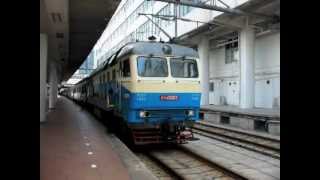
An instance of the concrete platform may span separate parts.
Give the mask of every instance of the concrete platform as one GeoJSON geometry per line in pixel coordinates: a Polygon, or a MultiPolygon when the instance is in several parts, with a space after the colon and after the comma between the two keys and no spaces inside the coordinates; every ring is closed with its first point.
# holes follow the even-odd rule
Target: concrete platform
{"type": "Polygon", "coordinates": [[[216,124],[225,124],[247,130],[261,130],[269,133],[275,135],[280,135],[280,109],[266,109],[260,108],[246,109],[242,109],[238,107],[232,106],[225,106],[208,105],[204,106],[201,106],[201,113],[203,113],[203,120],[216,124]]]}
{"type": "Polygon", "coordinates": [[[221,112],[232,113],[240,114],[244,115],[259,116],[267,117],[272,118],[279,118],[280,121],[280,109],[274,109],[256,108],[244,109],[234,106],[227,106],[207,105],[203,105],[202,107],[201,105],[201,110],[205,110],[221,112]]]}
{"type": "Polygon", "coordinates": [[[276,180],[280,179],[280,160],[255,152],[242,148],[225,143],[213,139],[198,135],[194,135],[201,139],[198,141],[192,141],[187,144],[179,145],[183,148],[187,150],[195,153],[221,166],[231,170],[235,173],[240,175],[248,179],[257,180],[276,180]]]}
{"type": "Polygon", "coordinates": [[[124,152],[120,152],[114,148],[123,149],[124,145],[119,141],[115,143],[115,137],[107,133],[105,127],[101,124],[90,114],[85,110],[68,99],[63,97],[59,98],[55,109],[50,111],[47,116],[47,121],[40,125],[40,180],[92,180],[115,179],[123,180],[136,179],[155,179],[150,172],[140,164],[136,161],[127,162],[124,158],[134,159],[130,153],[124,152]]]}

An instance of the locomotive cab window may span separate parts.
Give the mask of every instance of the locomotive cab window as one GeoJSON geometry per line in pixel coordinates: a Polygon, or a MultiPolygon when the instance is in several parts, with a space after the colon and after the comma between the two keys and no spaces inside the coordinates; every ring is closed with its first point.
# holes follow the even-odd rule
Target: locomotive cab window
{"type": "Polygon", "coordinates": [[[137,61],[138,75],[142,77],[167,77],[168,75],[168,68],[167,61],[165,58],[155,57],[138,57],[137,61]]]}
{"type": "Polygon", "coordinates": [[[183,78],[197,78],[199,74],[198,75],[198,71],[197,62],[196,61],[192,59],[176,58],[172,58],[170,61],[171,73],[172,77],[183,78]]]}
{"type": "Polygon", "coordinates": [[[128,58],[127,60],[123,61],[122,66],[122,71],[123,77],[130,77],[131,76],[130,73],[130,63],[128,58]]]}

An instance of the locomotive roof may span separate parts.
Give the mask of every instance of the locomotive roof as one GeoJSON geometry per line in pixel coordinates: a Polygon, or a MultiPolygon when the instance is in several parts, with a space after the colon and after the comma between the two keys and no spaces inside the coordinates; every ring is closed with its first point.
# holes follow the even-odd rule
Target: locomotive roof
{"type": "Polygon", "coordinates": [[[91,72],[91,74],[85,78],[79,81],[77,84],[79,84],[87,79],[88,79],[107,67],[115,63],[117,61],[113,61],[119,57],[131,54],[143,55],[147,55],[151,54],[154,56],[164,56],[168,55],[163,52],[163,47],[166,45],[171,47],[171,54],[175,56],[179,56],[192,57],[199,58],[197,51],[193,49],[188,47],[175,44],[168,43],[156,42],[146,41],[148,42],[132,42],[128,43],[123,46],[117,51],[109,56],[101,65],[91,72]]]}
{"type": "Polygon", "coordinates": [[[170,46],[172,50],[172,54],[175,56],[180,56],[199,57],[197,51],[191,48],[175,44],[156,42],[133,42],[135,43],[130,43],[124,46],[121,50],[118,56],[122,56],[128,54],[152,54],[156,56],[161,56],[168,55],[164,53],[162,49],[164,45],[170,46]]]}

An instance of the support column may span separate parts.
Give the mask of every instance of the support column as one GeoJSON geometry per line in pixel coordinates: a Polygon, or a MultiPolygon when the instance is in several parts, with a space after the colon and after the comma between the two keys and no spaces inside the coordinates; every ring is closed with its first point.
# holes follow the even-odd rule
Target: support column
{"type": "Polygon", "coordinates": [[[208,38],[204,37],[203,37],[200,42],[198,46],[198,51],[200,59],[200,63],[199,67],[201,74],[200,72],[201,88],[201,105],[208,105],[209,103],[209,42],[208,38]]]}
{"type": "Polygon", "coordinates": [[[253,29],[247,27],[243,29],[242,29],[240,33],[240,108],[253,108],[254,106],[254,48],[255,34],[253,29]]]}
{"type": "Polygon", "coordinates": [[[44,122],[46,119],[46,96],[46,89],[47,69],[47,65],[48,47],[48,43],[47,36],[44,34],[40,34],[40,122],[44,122]]]}
{"type": "Polygon", "coordinates": [[[55,108],[55,106],[57,99],[57,71],[55,63],[51,63],[50,70],[49,84],[50,84],[49,101],[49,109],[51,109],[55,108]]]}

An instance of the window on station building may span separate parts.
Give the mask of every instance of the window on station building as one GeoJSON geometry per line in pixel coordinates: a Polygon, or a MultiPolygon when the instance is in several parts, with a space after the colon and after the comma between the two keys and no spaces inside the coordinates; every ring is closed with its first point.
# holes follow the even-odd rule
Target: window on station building
{"type": "Polygon", "coordinates": [[[236,62],[238,59],[238,43],[237,41],[226,45],[225,48],[225,64],[229,64],[233,62],[236,62]]]}
{"type": "MultiPolygon", "coordinates": [[[[174,7],[169,4],[167,5],[158,12],[157,14],[162,15],[173,15],[173,10],[171,9],[174,7]]],[[[161,19],[160,21],[159,19],[159,23],[160,27],[164,28],[168,26],[169,24],[170,26],[171,21],[167,20],[165,20],[161,19]]]]}
{"type": "Polygon", "coordinates": [[[209,85],[209,90],[210,92],[214,92],[214,82],[210,82],[209,85]]]}
{"type": "Polygon", "coordinates": [[[179,14],[180,16],[184,16],[190,12],[191,12],[192,8],[191,6],[179,5],[179,14]]]}

